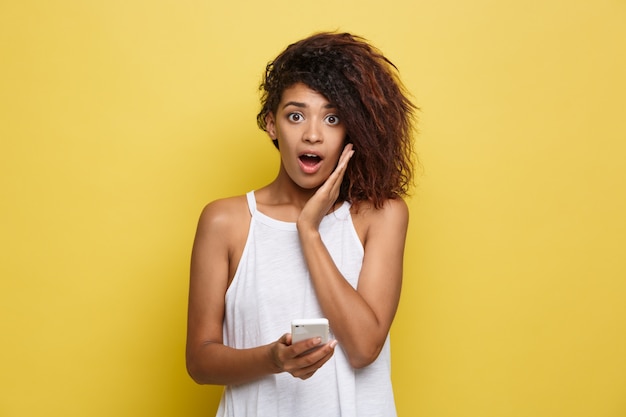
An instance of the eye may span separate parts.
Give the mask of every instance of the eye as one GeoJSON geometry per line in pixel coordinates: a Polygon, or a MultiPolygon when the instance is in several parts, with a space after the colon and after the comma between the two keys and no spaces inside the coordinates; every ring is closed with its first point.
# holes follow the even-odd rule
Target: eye
{"type": "Polygon", "coordinates": [[[288,120],[295,123],[301,122],[303,119],[303,118],[302,114],[295,112],[293,113],[289,113],[287,116],[288,120]]]}
{"type": "Polygon", "coordinates": [[[338,116],[332,114],[325,117],[326,121],[329,125],[333,125],[334,126],[339,124],[340,122],[340,120],[338,116]]]}

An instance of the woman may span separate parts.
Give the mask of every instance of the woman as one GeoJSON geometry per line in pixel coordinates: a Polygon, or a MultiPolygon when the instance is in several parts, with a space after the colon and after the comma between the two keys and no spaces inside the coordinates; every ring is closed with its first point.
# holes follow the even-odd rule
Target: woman
{"type": "Polygon", "coordinates": [[[192,255],[188,319],[187,366],[190,374],[197,383],[226,385],[217,416],[396,416],[390,377],[389,331],[399,302],[408,211],[404,197],[412,181],[413,160],[412,141],[414,107],[406,95],[392,63],[362,38],[345,33],[319,33],[293,44],[268,65],[261,87],[262,95],[258,124],[268,134],[281,154],[277,177],[265,187],[243,195],[210,202],[201,213],[192,255]],[[323,345],[317,337],[292,344],[288,331],[291,320],[322,317],[329,319],[332,339],[323,345]]]}

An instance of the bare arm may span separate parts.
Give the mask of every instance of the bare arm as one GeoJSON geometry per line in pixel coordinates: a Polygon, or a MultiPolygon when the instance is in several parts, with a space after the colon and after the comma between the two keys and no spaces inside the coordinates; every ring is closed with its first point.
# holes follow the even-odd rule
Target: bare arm
{"type": "Polygon", "coordinates": [[[204,210],[200,218],[192,252],[188,312],[188,322],[186,356],[188,373],[196,382],[204,384],[231,384],[248,382],[270,374],[286,371],[299,378],[305,379],[309,377],[333,355],[334,343],[330,343],[304,356],[297,356],[315,346],[315,341],[310,340],[291,345],[291,335],[284,335],[277,341],[267,345],[245,349],[235,349],[224,345],[223,338],[224,300],[229,281],[234,273],[233,256],[240,249],[238,243],[247,232],[246,211],[241,212],[242,203],[233,198],[210,203],[204,210]]]}
{"type": "Polygon", "coordinates": [[[298,221],[298,231],[304,254],[321,308],[331,323],[334,333],[347,355],[351,365],[356,368],[367,366],[376,359],[385,341],[397,309],[401,290],[403,257],[408,218],[408,210],[405,202],[401,199],[389,200],[382,209],[364,208],[356,215],[355,222],[365,232],[364,241],[365,253],[358,286],[356,290],[346,281],[334,263],[319,234],[318,227],[328,204],[335,200],[334,189],[341,181],[349,156],[344,152],[336,171],[310,201],[303,211],[298,221]]]}

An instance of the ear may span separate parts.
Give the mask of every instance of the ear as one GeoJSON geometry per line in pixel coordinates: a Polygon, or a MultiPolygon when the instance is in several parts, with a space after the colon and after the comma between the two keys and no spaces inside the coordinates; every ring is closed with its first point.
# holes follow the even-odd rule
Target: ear
{"type": "Polygon", "coordinates": [[[277,139],[277,135],[275,118],[274,113],[270,112],[266,115],[265,119],[266,125],[266,131],[269,137],[274,141],[277,139]]]}

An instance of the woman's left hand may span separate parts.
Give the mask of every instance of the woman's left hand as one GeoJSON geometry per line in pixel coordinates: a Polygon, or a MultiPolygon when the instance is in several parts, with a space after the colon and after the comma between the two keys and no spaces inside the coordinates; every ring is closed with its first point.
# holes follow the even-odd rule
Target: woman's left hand
{"type": "Polygon", "coordinates": [[[297,221],[298,230],[301,230],[308,226],[317,230],[322,219],[331,209],[337,200],[342,182],[348,163],[354,153],[353,146],[350,142],[344,148],[340,157],[336,168],[326,181],[320,187],[305,205],[297,221]]]}

